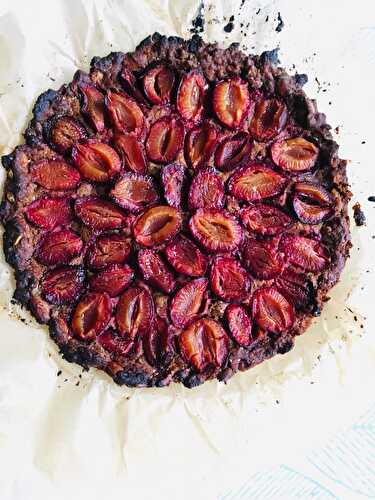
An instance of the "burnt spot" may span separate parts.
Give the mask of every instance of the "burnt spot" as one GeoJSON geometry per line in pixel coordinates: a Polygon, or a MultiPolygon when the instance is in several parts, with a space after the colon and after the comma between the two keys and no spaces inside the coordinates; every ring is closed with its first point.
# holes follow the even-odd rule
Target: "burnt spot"
{"type": "Polygon", "coordinates": [[[115,373],[114,380],[117,384],[121,385],[125,385],[129,387],[146,387],[148,384],[148,379],[147,375],[143,372],[139,371],[122,370],[122,371],[115,373]]]}
{"type": "Polygon", "coordinates": [[[355,223],[358,227],[366,224],[366,218],[364,213],[361,207],[360,203],[357,202],[353,207],[353,215],[355,223]]]}
{"type": "Polygon", "coordinates": [[[267,63],[274,64],[279,64],[279,58],[278,56],[279,48],[276,48],[269,51],[265,51],[261,54],[260,59],[263,64],[267,63]]]}

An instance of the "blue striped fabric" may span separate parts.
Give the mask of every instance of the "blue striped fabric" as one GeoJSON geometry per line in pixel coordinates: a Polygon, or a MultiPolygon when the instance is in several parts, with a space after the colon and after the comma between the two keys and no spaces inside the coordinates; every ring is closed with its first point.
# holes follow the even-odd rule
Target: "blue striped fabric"
{"type": "Polygon", "coordinates": [[[239,488],[234,489],[219,497],[218,500],[277,500],[312,499],[327,500],[331,499],[348,500],[366,498],[375,498],[375,403],[366,413],[348,428],[333,437],[325,444],[300,459],[301,469],[284,464],[252,476],[239,488]],[[308,475],[303,472],[306,468],[310,471],[308,475]]]}
{"type": "Polygon", "coordinates": [[[306,476],[286,465],[280,465],[278,468],[272,469],[264,473],[257,474],[248,481],[238,490],[227,494],[219,498],[219,500],[280,500],[307,499],[311,498],[319,500],[326,500],[339,498],[325,487],[317,482],[312,478],[306,476]]]}
{"type": "Polygon", "coordinates": [[[375,498],[375,403],[363,417],[345,432],[332,439],[324,448],[316,450],[309,455],[308,459],[319,471],[338,484],[342,485],[350,491],[369,498],[375,498]]]}

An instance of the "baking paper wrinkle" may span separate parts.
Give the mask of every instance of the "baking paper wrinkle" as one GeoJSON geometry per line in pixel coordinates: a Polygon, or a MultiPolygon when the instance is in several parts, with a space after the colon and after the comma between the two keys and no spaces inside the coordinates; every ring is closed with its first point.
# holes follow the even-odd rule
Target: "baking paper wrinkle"
{"type": "MultiPolygon", "coordinates": [[[[0,267],[0,394],[0,498],[6,500],[23,499],[21,491],[28,491],[28,500],[50,498],[117,499],[119,493],[132,499],[158,497],[155,485],[167,493],[159,498],[200,498],[210,500],[240,477],[244,478],[281,457],[312,446],[367,403],[359,370],[373,370],[375,365],[375,343],[368,335],[361,338],[362,332],[369,332],[371,289],[360,290],[370,282],[365,272],[371,261],[368,243],[362,244],[373,228],[370,219],[366,228],[354,229],[352,257],[322,314],[287,355],[277,357],[248,372],[236,374],[226,385],[213,381],[191,390],[176,384],[164,389],[133,389],[118,387],[103,373],[93,370],[86,372],[62,359],[47,334],[47,328],[39,326],[28,314],[9,303],[14,287],[12,272],[2,259],[0,267]],[[323,408],[331,407],[334,393],[336,406],[325,416],[323,408]],[[75,481],[76,498],[67,484],[75,481]],[[346,308],[349,302],[358,322],[346,308]],[[19,316],[26,318],[27,324],[19,322],[19,316]],[[171,496],[174,490],[183,496],[171,496]]],[[[69,82],[77,69],[88,71],[91,58],[119,50],[128,51],[153,31],[187,37],[201,2],[189,0],[87,0],[49,0],[47,9],[44,2],[25,2],[13,0],[1,8],[0,27],[0,154],[6,154],[17,144],[30,116],[31,104],[42,91],[69,82]]],[[[331,58],[344,61],[347,50],[354,65],[367,54],[373,58],[374,51],[362,52],[371,27],[354,29],[344,37],[344,29],[338,28],[337,40],[333,35],[331,50],[319,51],[314,45],[329,44],[331,39],[311,35],[322,22],[312,4],[299,11],[299,2],[245,2],[239,14],[240,1],[205,2],[205,39],[226,44],[237,41],[258,52],[280,45],[282,64],[311,74],[308,94],[315,94],[314,77],[332,78],[332,94],[318,94],[320,108],[328,114],[329,123],[343,122],[342,150],[359,162],[368,174],[365,184],[359,170],[349,170],[354,193],[367,192],[372,179],[368,157],[358,146],[358,136],[366,108],[359,114],[346,99],[350,77],[337,61],[336,74],[330,67],[331,58]],[[276,36],[274,19],[280,9],[285,23],[284,31],[276,36]],[[234,13],[234,30],[227,35],[222,28],[234,13]],[[250,23],[247,38],[240,34],[240,22],[250,23]],[[316,59],[305,59],[314,51],[318,52],[316,59]],[[349,130],[354,120],[357,136],[349,130]],[[328,108],[329,98],[335,103],[328,108]]],[[[368,96],[374,95],[369,83],[368,96]]],[[[329,5],[327,15],[335,10],[329,5]]]]}

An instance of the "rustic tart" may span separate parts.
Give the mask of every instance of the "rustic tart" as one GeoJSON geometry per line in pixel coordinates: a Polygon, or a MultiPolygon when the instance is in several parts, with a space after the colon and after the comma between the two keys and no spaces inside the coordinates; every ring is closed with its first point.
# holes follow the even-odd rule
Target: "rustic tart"
{"type": "Polygon", "coordinates": [[[340,159],[325,118],[302,90],[306,75],[289,75],[279,67],[275,50],[258,56],[244,54],[235,43],[225,50],[196,36],[189,40],[153,34],[130,53],[118,52],[92,60],[89,74],[77,70],[71,83],[42,94],[34,106],[33,117],[24,134],[26,142],[1,159],[7,174],[1,211],[6,261],[15,269],[16,285],[14,299],[31,311],[39,322],[49,325],[50,334],[66,360],[106,371],[118,385],[163,387],[173,381],[191,388],[213,378],[225,381],[238,371],[246,370],[279,353],[284,354],[292,348],[295,340],[320,313],[330,288],[337,282],[351,248],[347,208],[349,197],[345,161],[340,159]]]}

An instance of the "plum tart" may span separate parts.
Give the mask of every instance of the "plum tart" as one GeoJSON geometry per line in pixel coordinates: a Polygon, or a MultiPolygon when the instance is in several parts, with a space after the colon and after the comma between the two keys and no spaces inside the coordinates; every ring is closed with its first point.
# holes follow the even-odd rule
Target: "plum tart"
{"type": "Polygon", "coordinates": [[[284,354],[293,347],[295,337],[306,331],[313,317],[319,315],[331,287],[337,282],[351,248],[347,207],[350,198],[345,161],[340,159],[324,115],[302,90],[306,75],[288,75],[278,64],[274,50],[258,56],[244,54],[236,43],[225,49],[194,36],[189,40],[153,34],[130,53],[118,52],[92,60],[89,74],[78,70],[71,82],[57,90],[48,90],[37,99],[32,119],[24,134],[26,142],[1,160],[7,172],[1,211],[6,259],[16,272],[15,300],[29,309],[38,321],[49,326],[50,335],[68,361],[106,371],[119,385],[161,387],[177,381],[191,388],[212,378],[227,381],[236,371],[244,371],[277,354],[284,354]]]}

